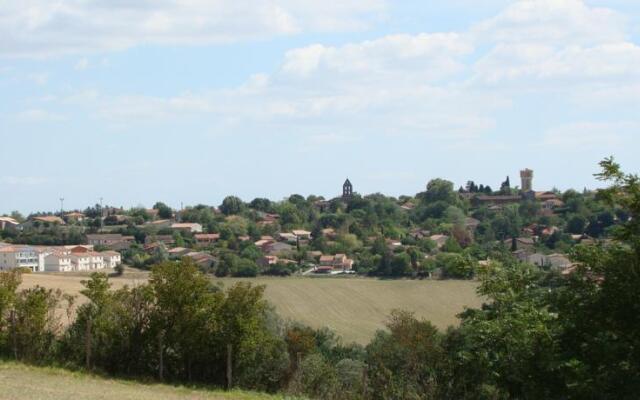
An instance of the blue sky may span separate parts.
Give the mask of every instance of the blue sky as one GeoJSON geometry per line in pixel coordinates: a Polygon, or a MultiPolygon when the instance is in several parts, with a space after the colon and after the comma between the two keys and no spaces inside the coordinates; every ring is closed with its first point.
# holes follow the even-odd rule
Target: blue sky
{"type": "Polygon", "coordinates": [[[596,187],[593,175],[600,159],[613,154],[629,172],[640,170],[640,3],[634,0],[473,0],[425,1],[345,0],[338,3],[314,0],[163,1],[135,0],[65,1],[30,0],[0,4],[0,213],[56,209],[62,196],[67,209],[82,208],[103,198],[106,204],[129,207],[162,200],[171,205],[218,204],[226,194],[279,199],[292,193],[336,196],[348,176],[359,193],[416,194],[434,177],[444,177],[460,185],[470,179],[497,187],[507,174],[516,182],[519,168],[535,169],[535,189],[596,187]]]}

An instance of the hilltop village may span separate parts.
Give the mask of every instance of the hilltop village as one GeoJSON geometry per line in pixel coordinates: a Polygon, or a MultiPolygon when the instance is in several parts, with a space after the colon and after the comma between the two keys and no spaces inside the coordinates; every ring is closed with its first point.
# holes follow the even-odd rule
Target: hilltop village
{"type": "Polygon", "coordinates": [[[455,191],[453,183],[440,179],[430,181],[424,191],[413,196],[389,197],[381,194],[359,195],[348,178],[343,184],[342,195],[332,199],[295,195],[278,202],[257,198],[247,203],[234,196],[227,196],[219,207],[200,205],[175,211],[160,201],[151,208],[126,209],[97,205],[82,210],[32,214],[25,218],[17,212],[0,218],[0,270],[20,268],[35,272],[63,272],[117,269],[123,264],[144,269],[165,260],[189,258],[205,272],[221,276],[239,276],[309,274],[356,274],[393,277],[471,278],[493,258],[510,257],[547,269],[571,271],[572,263],[567,255],[574,245],[607,241],[609,229],[629,218],[620,210],[612,209],[599,200],[596,192],[556,191],[535,191],[533,184],[533,171],[526,169],[520,172],[521,185],[513,188],[508,177],[495,192],[490,186],[471,182],[455,191]]]}

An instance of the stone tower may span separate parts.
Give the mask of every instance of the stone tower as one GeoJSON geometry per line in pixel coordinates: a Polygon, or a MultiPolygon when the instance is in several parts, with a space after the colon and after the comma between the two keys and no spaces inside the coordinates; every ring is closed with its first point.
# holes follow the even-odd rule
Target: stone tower
{"type": "Polygon", "coordinates": [[[532,189],[533,171],[529,169],[525,169],[520,171],[521,183],[521,191],[524,193],[532,191],[532,189]]]}
{"type": "Polygon", "coordinates": [[[343,193],[342,197],[345,199],[348,199],[352,197],[353,191],[353,187],[349,179],[346,179],[346,180],[343,185],[343,193]]]}

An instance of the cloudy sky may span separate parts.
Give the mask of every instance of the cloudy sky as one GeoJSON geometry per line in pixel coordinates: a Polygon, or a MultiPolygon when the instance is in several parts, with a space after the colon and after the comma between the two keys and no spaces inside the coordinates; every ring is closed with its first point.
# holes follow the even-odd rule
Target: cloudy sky
{"type": "Polygon", "coordinates": [[[126,207],[163,200],[173,206],[202,203],[218,204],[226,194],[277,199],[293,193],[335,196],[348,176],[359,193],[413,194],[422,190],[429,179],[442,176],[460,185],[470,179],[496,187],[508,175],[517,182],[519,168],[535,169],[535,189],[594,187],[598,160],[613,154],[628,171],[640,171],[640,5],[637,0],[343,0],[339,1],[309,0],[24,0],[0,2],[0,212],[47,210],[59,207],[58,197],[65,197],[65,209],[82,208],[103,198],[106,204],[126,207]]]}

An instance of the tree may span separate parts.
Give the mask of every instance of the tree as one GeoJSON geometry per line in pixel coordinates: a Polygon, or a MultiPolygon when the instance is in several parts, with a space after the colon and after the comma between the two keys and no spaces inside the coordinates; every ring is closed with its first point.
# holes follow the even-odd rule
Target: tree
{"type": "Polygon", "coordinates": [[[570,217],[567,223],[567,231],[573,234],[583,234],[585,230],[587,220],[581,215],[574,215],[570,217]]]}
{"type": "Polygon", "coordinates": [[[271,212],[272,210],[272,203],[269,199],[263,198],[256,198],[250,202],[249,206],[253,209],[264,212],[271,212]]]}
{"type": "Polygon", "coordinates": [[[501,183],[500,193],[503,195],[510,195],[511,193],[511,189],[510,180],[509,176],[507,176],[505,181],[501,183]]]}
{"type": "Polygon", "coordinates": [[[441,253],[436,256],[436,263],[437,267],[441,268],[446,276],[451,278],[466,279],[471,278],[474,273],[474,263],[469,258],[459,254],[449,253],[441,253]]]}
{"type": "Polygon", "coordinates": [[[403,252],[399,254],[394,255],[391,262],[392,276],[403,276],[408,275],[412,273],[412,269],[411,258],[409,254],[403,252]]]}
{"type": "Polygon", "coordinates": [[[439,376],[446,367],[446,360],[444,351],[441,345],[441,336],[433,325],[427,321],[416,319],[411,313],[394,310],[386,324],[388,331],[378,331],[375,337],[367,347],[367,357],[366,362],[369,367],[369,384],[368,398],[375,399],[427,399],[436,398],[437,394],[445,384],[439,381],[439,376]]]}
{"type": "Polygon", "coordinates": [[[164,219],[171,219],[173,216],[173,212],[171,208],[164,203],[162,202],[157,202],[152,208],[158,210],[158,214],[159,218],[164,219]]]}
{"type": "Polygon", "coordinates": [[[245,206],[241,199],[235,196],[226,196],[219,208],[222,213],[226,215],[234,215],[238,214],[242,212],[245,206]]]}
{"type": "Polygon", "coordinates": [[[420,194],[421,199],[427,203],[431,203],[440,201],[448,204],[449,205],[455,204],[457,201],[457,195],[454,190],[454,186],[452,182],[442,179],[433,179],[427,184],[427,188],[426,192],[420,194]]]}

